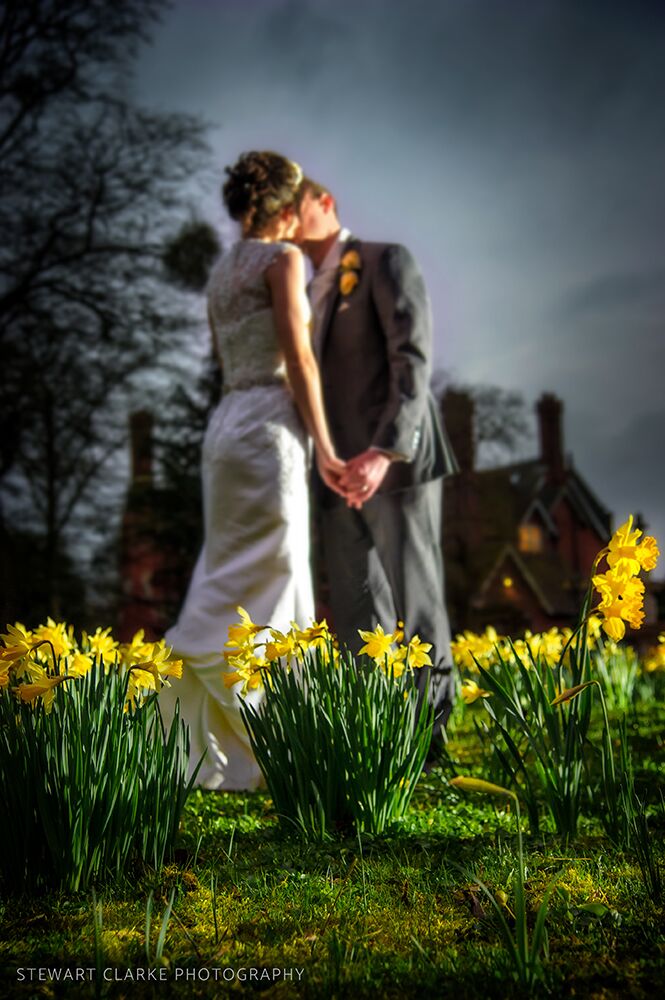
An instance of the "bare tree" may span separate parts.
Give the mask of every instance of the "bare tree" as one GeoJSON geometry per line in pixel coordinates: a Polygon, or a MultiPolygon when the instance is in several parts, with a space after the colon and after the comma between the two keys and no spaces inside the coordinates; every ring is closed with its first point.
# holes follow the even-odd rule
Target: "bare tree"
{"type": "Polygon", "coordinates": [[[40,540],[50,608],[58,609],[58,564],[71,536],[84,528],[91,512],[98,522],[107,515],[111,461],[126,444],[126,411],[133,397],[156,390],[144,373],[181,365],[182,340],[192,325],[186,301],[166,279],[162,250],[182,220],[186,193],[205,156],[204,129],[188,116],[145,113],[114,96],[114,76],[164,5],[157,0],[40,2],[3,4],[0,26],[0,192],[0,361],[3,373],[0,515],[16,529],[30,529],[40,540]]]}

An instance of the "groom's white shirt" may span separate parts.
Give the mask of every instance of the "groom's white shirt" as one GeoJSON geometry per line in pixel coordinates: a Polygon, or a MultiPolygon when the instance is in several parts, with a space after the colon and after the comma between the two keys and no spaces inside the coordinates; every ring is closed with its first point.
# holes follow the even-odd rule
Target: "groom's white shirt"
{"type": "Polygon", "coordinates": [[[312,337],[315,353],[319,353],[321,333],[321,327],[325,310],[325,302],[335,283],[344,245],[351,235],[350,230],[341,228],[335,241],[329,249],[319,268],[315,270],[308,287],[313,319],[313,326],[312,337]]]}

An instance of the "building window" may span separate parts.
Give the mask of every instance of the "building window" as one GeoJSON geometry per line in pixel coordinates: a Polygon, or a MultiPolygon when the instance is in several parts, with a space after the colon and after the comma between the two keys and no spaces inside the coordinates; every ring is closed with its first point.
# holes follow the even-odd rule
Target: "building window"
{"type": "Polygon", "coordinates": [[[523,524],[518,527],[518,550],[525,553],[540,553],[543,551],[544,541],[542,528],[538,525],[534,524],[523,524]]]}

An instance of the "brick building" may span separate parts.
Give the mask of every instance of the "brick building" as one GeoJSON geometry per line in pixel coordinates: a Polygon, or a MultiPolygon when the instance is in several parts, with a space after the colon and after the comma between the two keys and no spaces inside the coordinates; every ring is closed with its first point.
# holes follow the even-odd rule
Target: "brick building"
{"type": "MultiPolygon", "coordinates": [[[[447,580],[447,598],[454,632],[466,628],[481,630],[490,623],[502,634],[520,635],[524,630],[541,631],[553,626],[572,625],[577,621],[595,556],[607,543],[613,528],[611,515],[564,453],[561,401],[551,393],[542,394],[536,405],[539,436],[539,455],[535,459],[487,469],[474,468],[473,400],[464,392],[447,391],[443,404],[446,424],[461,471],[445,481],[444,552],[447,580]]],[[[648,593],[645,604],[647,625],[658,617],[654,593],[648,593]]]]}

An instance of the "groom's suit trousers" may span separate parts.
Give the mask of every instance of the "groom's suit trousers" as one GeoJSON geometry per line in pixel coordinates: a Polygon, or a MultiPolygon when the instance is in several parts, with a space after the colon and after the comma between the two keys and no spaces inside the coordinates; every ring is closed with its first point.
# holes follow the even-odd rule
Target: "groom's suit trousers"
{"type": "Polygon", "coordinates": [[[450,655],[450,631],[445,606],[443,572],[440,551],[442,500],[442,482],[441,478],[399,491],[375,495],[360,510],[350,509],[342,502],[321,508],[321,529],[330,594],[330,607],[333,627],[340,640],[355,653],[364,644],[357,631],[358,623],[381,624],[386,632],[393,630],[398,620],[405,623],[405,641],[417,634],[422,642],[431,642],[433,669],[425,668],[415,670],[415,679],[421,693],[429,683],[428,699],[435,707],[435,736],[444,728],[451,710],[455,692],[455,682],[450,655]]]}

